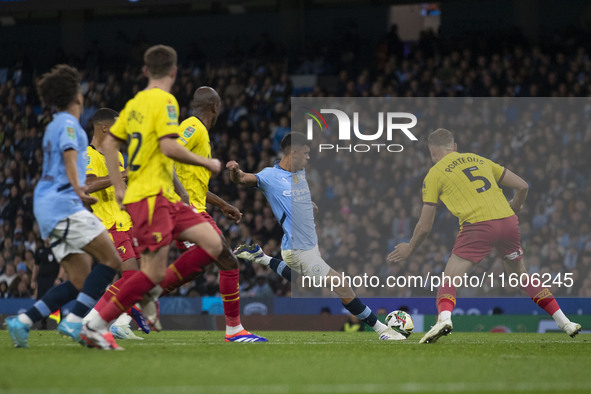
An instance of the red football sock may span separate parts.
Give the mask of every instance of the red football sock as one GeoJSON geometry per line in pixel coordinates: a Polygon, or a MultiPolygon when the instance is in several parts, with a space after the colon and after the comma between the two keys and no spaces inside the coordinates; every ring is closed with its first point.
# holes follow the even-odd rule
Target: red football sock
{"type": "Polygon", "coordinates": [[[156,285],[150,280],[146,274],[141,271],[137,271],[133,276],[126,281],[125,285],[120,288],[118,294],[112,297],[102,308],[97,310],[104,321],[109,322],[115,319],[135,303],[141,300],[143,295],[156,285]]]}
{"type": "Polygon", "coordinates": [[[122,277],[110,286],[96,304],[94,308],[96,310],[100,309],[115,295],[117,295],[120,289],[127,280],[134,275],[138,271],[132,270],[122,271],[122,277]]]}
{"type": "Polygon", "coordinates": [[[536,304],[543,309],[551,316],[560,309],[558,304],[554,297],[548,288],[540,287],[542,286],[535,287],[530,284],[526,287],[521,287],[525,291],[536,304]]]}
{"type": "Polygon", "coordinates": [[[193,279],[202,273],[202,268],[215,260],[210,255],[201,248],[196,246],[193,246],[179,256],[178,259],[167,268],[165,278],[159,285],[164,289],[162,296],[170,292],[193,279]]]}
{"type": "Polygon", "coordinates": [[[220,271],[220,294],[224,303],[224,314],[226,318],[226,326],[235,327],[241,324],[240,321],[240,292],[237,290],[239,285],[238,280],[239,273],[237,267],[236,269],[224,271],[220,271]]]}
{"type": "Polygon", "coordinates": [[[456,304],[456,287],[449,285],[450,286],[442,285],[438,290],[437,295],[437,299],[436,304],[439,315],[443,311],[448,311],[452,312],[456,304]]]}

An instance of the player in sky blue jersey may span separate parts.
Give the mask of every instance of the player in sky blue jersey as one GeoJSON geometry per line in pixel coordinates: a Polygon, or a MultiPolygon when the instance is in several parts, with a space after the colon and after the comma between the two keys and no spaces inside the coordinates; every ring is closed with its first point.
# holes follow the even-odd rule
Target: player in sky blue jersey
{"type": "MultiPolygon", "coordinates": [[[[276,165],[264,169],[255,175],[241,171],[237,162],[232,161],[227,164],[232,182],[243,185],[256,187],[263,192],[270,204],[276,218],[283,228],[282,253],[283,261],[266,256],[257,245],[242,245],[235,252],[238,257],[245,258],[266,265],[287,279],[291,279],[291,271],[310,277],[321,277],[340,276],[322,258],[319,251],[314,219],[314,213],[317,208],[313,202],[306,178],[305,167],[309,159],[310,143],[304,134],[297,132],[291,132],[284,137],[281,143],[283,157],[276,165]]],[[[374,329],[382,340],[402,340],[406,338],[378,321],[376,316],[355,294],[352,288],[344,286],[333,289],[335,293],[340,297],[344,307],[352,314],[356,316],[374,329]]]]}
{"type": "Polygon", "coordinates": [[[43,237],[49,239],[53,254],[68,274],[69,280],[51,289],[26,312],[6,319],[5,324],[16,347],[28,347],[29,328],[37,321],[48,316],[70,301],[76,300],[71,312],[59,323],[58,332],[79,342],[82,317],[92,308],[119,268],[121,260],[106,230],[98,218],[84,208],[84,204],[93,204],[97,199],[86,194],[85,180],[86,176],[88,139],[79,122],[83,107],[83,98],[80,88],[80,75],[75,68],[65,65],[59,65],[41,78],[38,87],[39,95],[46,106],[56,107],[59,111],[46,128],[43,143],[44,157],[42,175],[34,194],[34,213],[43,237]],[[91,270],[92,260],[94,256],[100,262],[91,270]]]}

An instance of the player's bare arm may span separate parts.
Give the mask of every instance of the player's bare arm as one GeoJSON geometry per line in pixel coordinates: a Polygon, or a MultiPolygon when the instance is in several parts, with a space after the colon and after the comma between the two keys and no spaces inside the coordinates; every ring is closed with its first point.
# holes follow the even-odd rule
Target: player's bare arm
{"type": "Polygon", "coordinates": [[[97,199],[93,197],[88,195],[86,186],[80,185],[78,181],[78,173],[76,165],[77,160],[78,156],[78,152],[73,149],[68,149],[63,154],[67,177],[75,192],[81,200],[83,204],[93,204],[97,202],[97,199]]]}
{"type": "Polygon", "coordinates": [[[226,168],[230,171],[230,178],[233,183],[242,185],[247,186],[251,186],[253,187],[257,185],[257,180],[255,175],[250,173],[246,173],[241,170],[238,163],[235,161],[231,161],[226,164],[226,168]]]}
{"type": "MultiPolygon", "coordinates": [[[[87,189],[87,193],[93,193],[102,190],[106,189],[113,185],[109,177],[110,176],[97,177],[96,175],[88,174],[86,182],[87,189]]],[[[121,176],[125,182],[127,176],[127,171],[122,171],[121,176]]]]}
{"type": "Polygon", "coordinates": [[[54,282],[55,286],[56,285],[66,282],[68,280],[68,276],[63,266],[60,265],[60,268],[57,276],[54,282]]]}
{"type": "Polygon", "coordinates": [[[413,235],[409,243],[402,243],[397,245],[394,251],[389,254],[387,258],[387,262],[398,262],[403,261],[416,251],[428,236],[433,226],[436,210],[436,206],[428,204],[424,204],[419,220],[414,230],[413,235]]]}
{"type": "Polygon", "coordinates": [[[238,208],[230,204],[212,192],[208,191],[207,193],[206,202],[211,204],[219,208],[225,216],[236,222],[236,223],[240,223],[242,216],[242,214],[238,208]]]}
{"type": "Polygon", "coordinates": [[[177,170],[173,168],[173,183],[175,192],[176,192],[184,203],[190,205],[190,199],[188,194],[186,190],[178,178],[176,171],[177,170]]]}
{"type": "Polygon", "coordinates": [[[317,216],[319,212],[319,208],[318,208],[317,204],[316,204],[312,201],[313,210],[314,216],[317,216]]]}
{"type": "Polygon", "coordinates": [[[526,181],[514,173],[507,169],[506,169],[503,177],[500,183],[502,186],[511,187],[514,191],[514,197],[508,202],[515,213],[519,213],[526,199],[528,192],[528,185],[526,181]]]}
{"type": "Polygon", "coordinates": [[[33,267],[32,275],[31,277],[31,281],[30,285],[31,289],[35,291],[35,294],[33,295],[37,296],[37,282],[39,270],[39,265],[35,264],[33,267]]]}
{"type": "Polygon", "coordinates": [[[211,171],[213,176],[217,175],[221,170],[221,162],[217,159],[211,159],[196,155],[177,143],[176,139],[172,138],[163,138],[159,140],[160,149],[164,155],[174,160],[182,163],[205,167],[211,171]]]}
{"type": "Polygon", "coordinates": [[[106,165],[109,173],[109,178],[113,187],[114,187],[117,201],[121,209],[124,210],[124,207],[122,203],[125,193],[125,184],[119,170],[120,165],[118,156],[119,152],[120,141],[111,135],[107,135],[104,142],[103,146],[106,165]]]}

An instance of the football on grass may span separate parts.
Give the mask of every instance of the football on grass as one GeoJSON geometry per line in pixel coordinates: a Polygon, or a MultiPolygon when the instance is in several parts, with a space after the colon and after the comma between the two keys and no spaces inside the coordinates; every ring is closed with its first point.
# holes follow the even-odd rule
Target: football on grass
{"type": "Polygon", "coordinates": [[[410,336],[414,328],[414,324],[410,314],[400,310],[396,310],[389,313],[385,319],[386,323],[390,328],[406,337],[410,336]]]}

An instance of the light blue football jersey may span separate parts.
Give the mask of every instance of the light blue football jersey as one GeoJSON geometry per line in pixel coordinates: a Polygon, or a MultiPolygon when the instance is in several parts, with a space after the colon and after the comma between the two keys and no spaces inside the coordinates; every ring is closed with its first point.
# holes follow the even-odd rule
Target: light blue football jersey
{"type": "Polygon", "coordinates": [[[39,225],[42,237],[47,238],[58,222],[75,213],[85,209],[80,199],[74,191],[67,177],[63,154],[65,150],[73,149],[78,152],[77,167],[79,184],[84,186],[86,178],[86,167],[88,163],[87,149],[88,145],[88,137],[76,117],[66,112],[61,112],[56,114],[46,128],[42,146],[44,157],[42,174],[34,193],[34,215],[39,225]]]}
{"type": "Polygon", "coordinates": [[[295,173],[284,170],[277,164],[272,167],[267,167],[255,175],[257,179],[257,186],[263,193],[269,202],[276,218],[282,226],[284,233],[281,247],[284,251],[294,249],[301,250],[308,250],[313,248],[318,242],[314,219],[313,208],[310,190],[305,175],[305,168],[295,173]]]}

